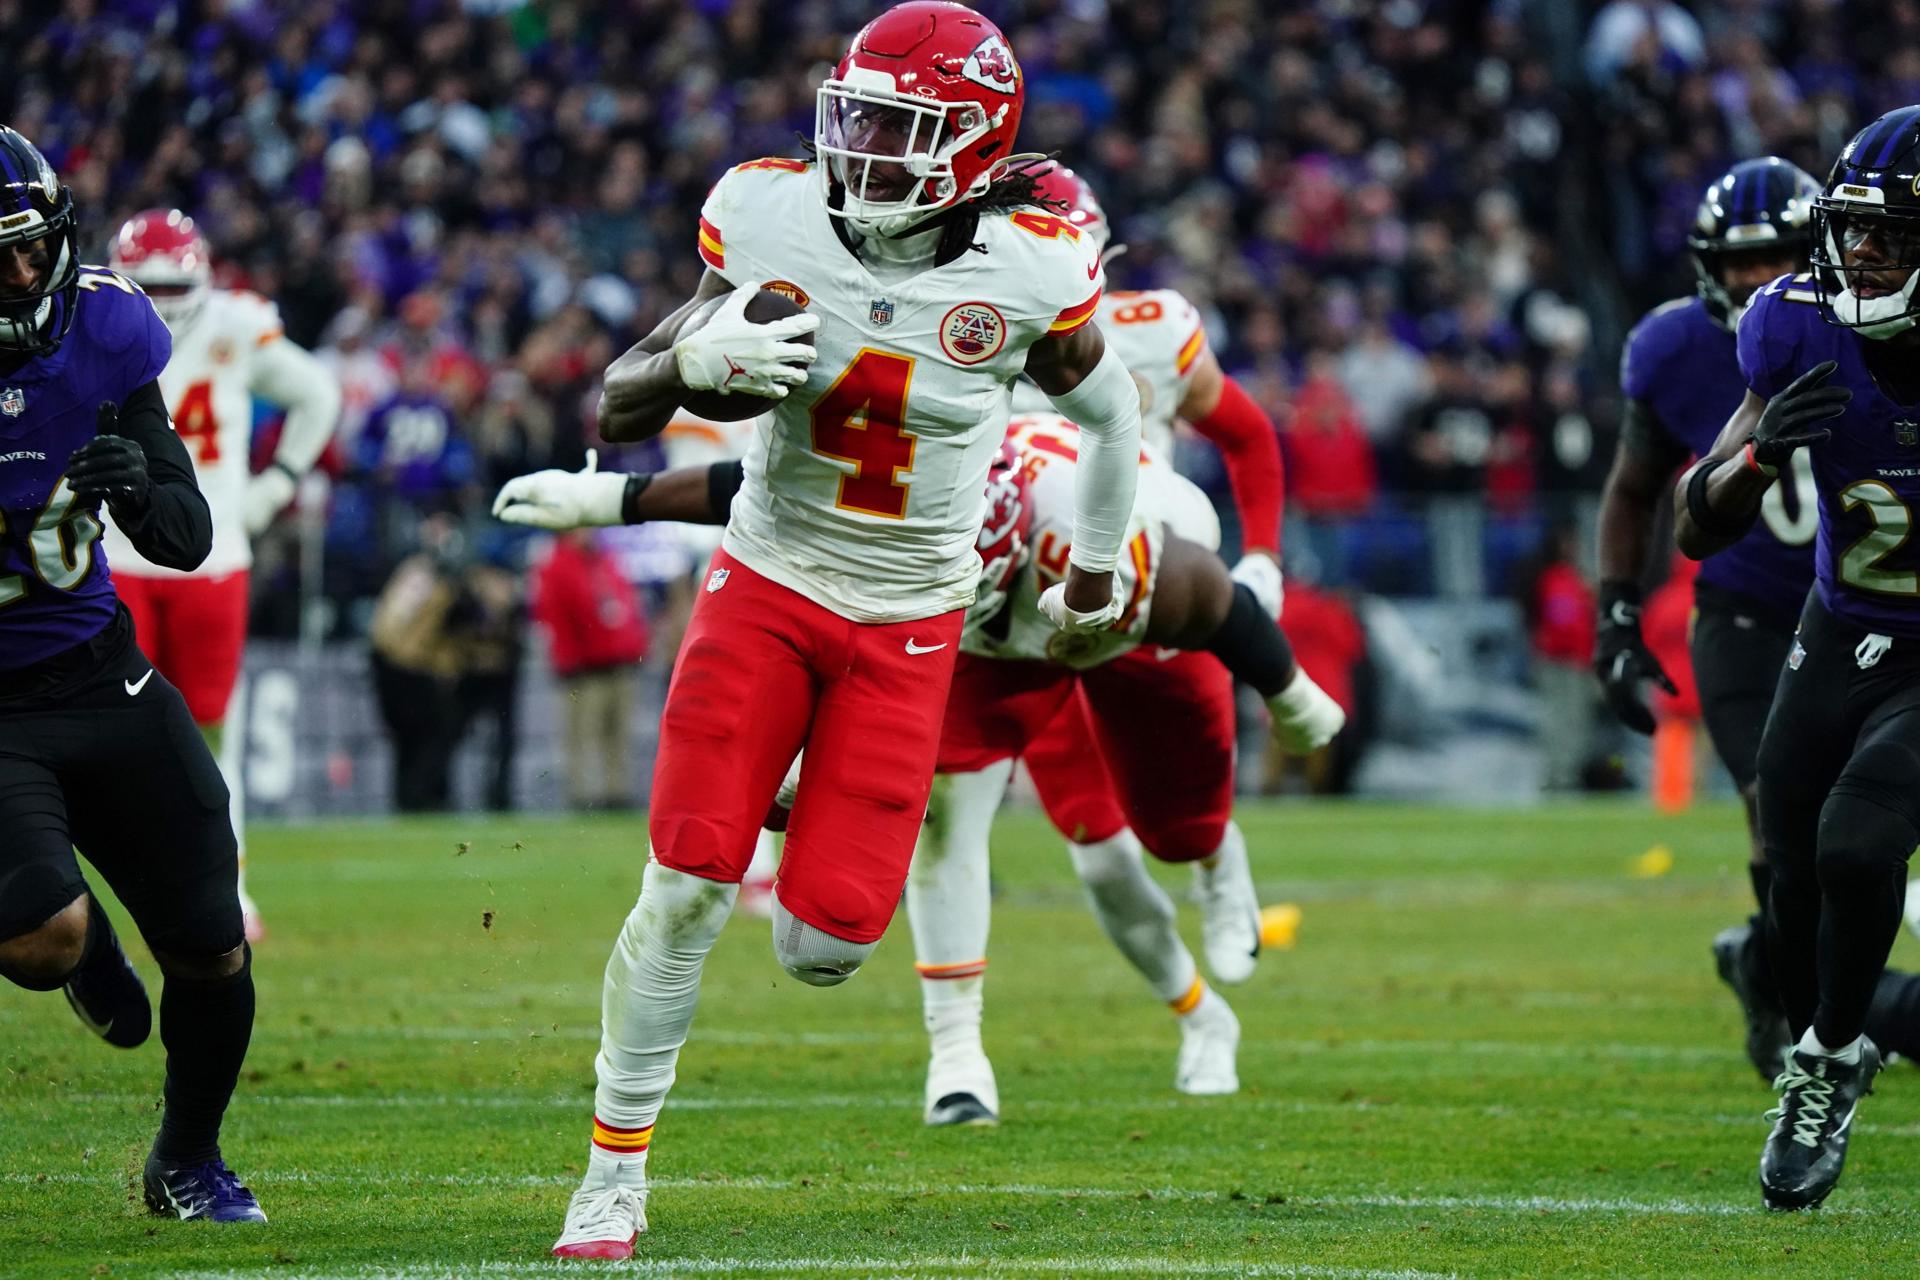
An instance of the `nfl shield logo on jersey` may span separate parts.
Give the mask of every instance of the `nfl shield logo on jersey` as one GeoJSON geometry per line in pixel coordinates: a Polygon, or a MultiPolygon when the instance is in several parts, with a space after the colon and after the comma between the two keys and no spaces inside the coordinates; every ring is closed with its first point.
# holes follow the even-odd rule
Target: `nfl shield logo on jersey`
{"type": "Polygon", "coordinates": [[[25,411],[26,403],[24,394],[20,389],[9,387],[0,393],[0,411],[10,417],[18,417],[25,411]]]}
{"type": "Polygon", "coordinates": [[[1903,447],[1912,447],[1920,442],[1920,425],[1911,420],[1896,420],[1893,424],[1896,442],[1903,447]]]}
{"type": "Polygon", "coordinates": [[[711,593],[719,591],[725,584],[730,576],[730,570],[726,568],[716,568],[711,572],[705,587],[706,592],[711,593]]]}
{"type": "Polygon", "coordinates": [[[884,299],[874,299],[871,304],[870,311],[870,323],[877,327],[887,326],[893,321],[895,309],[894,304],[884,299]]]}

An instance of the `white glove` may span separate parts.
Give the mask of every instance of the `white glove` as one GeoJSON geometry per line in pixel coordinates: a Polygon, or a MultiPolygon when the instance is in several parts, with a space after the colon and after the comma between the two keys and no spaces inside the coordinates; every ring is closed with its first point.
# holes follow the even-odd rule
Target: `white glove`
{"type": "Polygon", "coordinates": [[[585,468],[577,472],[549,469],[514,478],[503,486],[492,505],[492,514],[504,522],[556,531],[586,526],[621,525],[624,494],[628,476],[622,472],[597,472],[597,450],[588,449],[585,468]]]}
{"type": "Polygon", "coordinates": [[[1277,562],[1268,553],[1255,551],[1244,554],[1229,572],[1233,582],[1246,586],[1266,613],[1277,621],[1281,615],[1284,603],[1284,592],[1282,572],[1277,562]]]}
{"type": "Polygon", "coordinates": [[[1284,690],[1268,701],[1275,737],[1282,748],[1290,754],[1303,755],[1326,745],[1344,726],[1347,717],[1341,706],[1313,681],[1302,668],[1297,667],[1295,677],[1284,690]]]}
{"type": "Polygon", "coordinates": [[[1101,631],[1108,628],[1121,616],[1122,602],[1114,595],[1099,609],[1083,613],[1074,610],[1065,603],[1065,583],[1061,582],[1047,589],[1039,598],[1038,606],[1043,614],[1060,630],[1069,634],[1101,631]]]}
{"type": "Polygon", "coordinates": [[[709,320],[674,344],[673,351],[682,382],[689,391],[715,391],[722,394],[745,393],[778,400],[785,397],[790,387],[806,382],[807,368],[818,356],[814,346],[789,340],[817,329],[821,320],[815,314],[801,314],[762,324],[748,321],[743,313],[757,290],[743,287],[728,294],[709,320]]]}
{"type": "Polygon", "coordinates": [[[271,525],[277,515],[292,501],[297,489],[296,481],[285,468],[274,466],[249,478],[244,499],[244,520],[249,537],[257,537],[271,525]]]}

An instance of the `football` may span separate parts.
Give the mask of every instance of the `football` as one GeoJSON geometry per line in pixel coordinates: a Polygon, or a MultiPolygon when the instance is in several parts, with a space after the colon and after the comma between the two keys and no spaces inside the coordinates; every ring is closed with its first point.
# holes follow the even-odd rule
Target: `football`
{"type": "MultiPolygon", "coordinates": [[[[692,392],[683,402],[683,407],[693,414],[718,422],[738,422],[757,417],[779,401],[771,398],[742,392],[723,394],[716,391],[692,392]]],[[[746,305],[744,316],[753,323],[770,323],[802,312],[803,308],[789,293],[762,287],[746,305]]],[[[724,294],[698,309],[681,329],[682,335],[693,332],[708,321],[724,300],[724,294]]],[[[792,340],[809,346],[813,343],[812,334],[803,334],[792,340]]]]}

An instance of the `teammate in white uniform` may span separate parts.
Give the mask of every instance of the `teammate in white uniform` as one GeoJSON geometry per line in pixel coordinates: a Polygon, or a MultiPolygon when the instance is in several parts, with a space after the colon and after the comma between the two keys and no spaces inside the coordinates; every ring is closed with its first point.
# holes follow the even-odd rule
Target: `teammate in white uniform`
{"type": "MultiPolygon", "coordinates": [[[[1267,611],[1215,556],[1220,531],[1210,501],[1149,448],[1141,450],[1137,494],[1117,572],[1123,615],[1107,630],[1067,635],[1048,623],[1039,605],[1069,557],[1080,432],[1057,414],[1016,418],[988,486],[987,516],[980,538],[981,590],[962,637],[962,657],[945,709],[938,765],[944,793],[925,858],[916,858],[906,898],[927,995],[926,1020],[935,1045],[925,1096],[928,1123],[989,1123],[998,1117],[997,1088],[980,1040],[980,999],[988,916],[988,832],[1015,759],[1074,701],[1085,708],[1095,745],[1082,767],[1099,776],[1089,798],[1068,797],[1088,813],[1108,803],[1138,826],[1157,855],[1190,857],[1218,847],[1227,836],[1232,800],[1232,671],[1268,696],[1283,747],[1313,750],[1336,734],[1345,716],[1300,669],[1267,611]]],[[[1226,1002],[1206,986],[1174,928],[1174,906],[1146,872],[1137,849],[1129,859],[1075,852],[1097,916],[1114,943],[1180,1017],[1181,1041],[1175,1087],[1197,1095],[1237,1090],[1238,1024],[1226,1002]]],[[[506,519],[552,528],[649,520],[721,521],[741,480],[740,463],[723,463],[612,482],[603,475],[546,471],[509,482],[495,507],[506,519]]]]}
{"type": "Polygon", "coordinates": [[[287,339],[274,304],[250,292],[212,288],[208,246],[191,219],[176,209],[138,213],[119,229],[110,265],[140,284],[173,334],[173,355],[159,381],[176,430],[187,448],[213,517],[213,548],[199,568],[185,573],[144,560],[109,519],[103,540],[120,596],[132,615],[139,644],[165,678],[179,688],[223,768],[231,795],[233,827],[240,841],[241,897],[249,941],[261,937],[260,917],[244,886],[245,862],[243,768],[223,746],[222,727],[240,668],[246,630],[251,542],[294,497],[298,479],[318,461],[340,415],[339,385],[316,358],[287,339]],[[254,399],[285,409],[285,422],[272,463],[258,475],[250,470],[254,399]]]}
{"type": "Polygon", "coordinates": [[[599,427],[610,441],[657,434],[692,393],[748,394],[776,400],[744,461],[744,480],[680,651],[662,720],[644,885],[607,966],[590,1162],[554,1250],[560,1256],[627,1257],[645,1224],[645,1155],[691,1019],[703,960],[730,911],[762,821],[791,760],[805,747],[805,791],[794,810],[772,905],[775,956],[791,975],[814,986],[843,982],[869,954],[895,910],[925,809],[964,609],[975,596],[983,483],[1003,434],[1005,386],[1024,369],[1084,426],[1071,565],[1042,603],[1064,629],[1099,630],[1119,614],[1112,579],[1137,480],[1138,392],[1091,322],[1102,277],[1097,252],[1076,227],[1032,207],[1032,181],[1013,167],[1024,80],[1002,34],[986,19],[959,4],[914,0],[872,21],[821,87],[814,142],[819,162],[755,161],[723,175],[702,210],[698,247],[708,271],[694,299],[607,370],[599,427]],[[770,282],[804,313],[761,325],[744,317],[756,287],[770,282]]]}
{"type": "MultiPolygon", "coordinates": [[[[1103,295],[1096,315],[1142,391],[1144,437],[1167,458],[1172,458],[1176,420],[1184,420],[1220,450],[1239,510],[1242,554],[1231,572],[1276,619],[1282,610],[1282,585],[1278,553],[1283,478],[1275,428],[1264,412],[1220,367],[1208,345],[1198,310],[1177,291],[1164,289],[1103,295]]],[[[1138,861],[1142,846],[1102,776],[1081,763],[1097,754],[1092,729],[1077,698],[1062,708],[1059,719],[1027,744],[1024,762],[1076,865],[1096,874],[1105,866],[1138,861]]],[[[1238,828],[1229,826],[1222,846],[1199,857],[1185,851],[1177,856],[1194,860],[1194,897],[1201,905],[1204,949],[1215,978],[1231,984],[1252,975],[1260,948],[1260,915],[1250,867],[1238,828]]],[[[1056,166],[1041,175],[1040,186],[1074,224],[1102,245],[1103,260],[1125,251],[1109,244],[1111,225],[1090,187],[1070,170],[1056,166]]],[[[967,1007],[977,983],[922,966],[923,991],[929,1007],[953,1001],[967,1007]],[[952,993],[937,989],[958,982],[952,993]]],[[[1216,739],[1206,745],[1215,754],[1231,753],[1235,726],[1230,718],[1209,720],[1216,739]]],[[[1030,385],[1015,384],[1014,405],[1021,413],[1046,411],[1030,385]]],[[[931,903],[940,890],[923,875],[921,887],[931,903]]],[[[1142,667],[1141,679],[1166,678],[1142,667]]]]}

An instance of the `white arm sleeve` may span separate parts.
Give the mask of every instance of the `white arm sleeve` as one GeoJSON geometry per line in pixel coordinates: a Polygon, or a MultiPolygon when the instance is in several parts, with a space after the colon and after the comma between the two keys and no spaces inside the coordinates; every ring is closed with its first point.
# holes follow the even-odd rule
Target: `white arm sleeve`
{"type": "Polygon", "coordinates": [[[337,380],[318,359],[283,336],[267,343],[254,354],[249,379],[250,389],[261,398],[286,410],[285,420],[274,461],[298,477],[311,469],[325,449],[341,414],[342,396],[337,380]]]}
{"type": "Polygon", "coordinates": [[[1141,423],[1139,391],[1134,379],[1110,346],[1095,365],[1072,391],[1050,399],[1060,412],[1081,427],[1080,454],[1075,468],[1074,524],[1070,563],[1090,572],[1111,572],[1117,565],[1132,512],[1139,467],[1141,423]]]}

